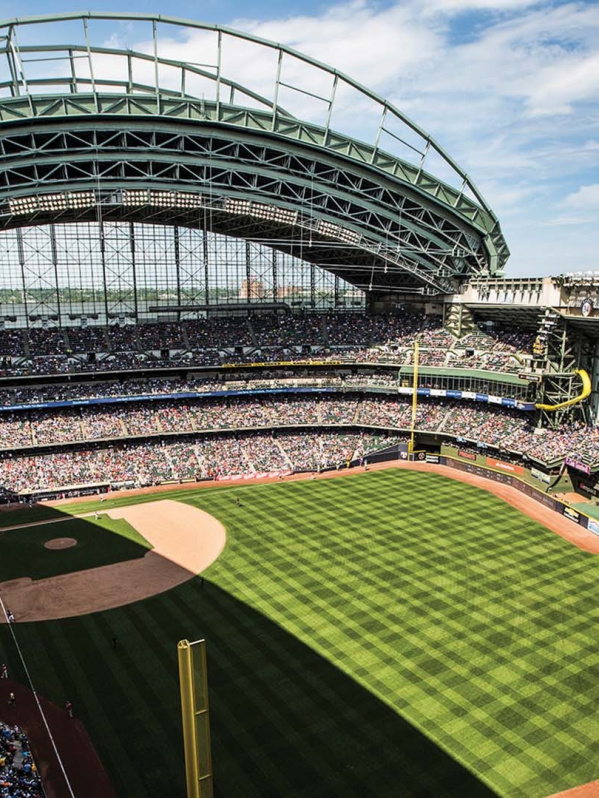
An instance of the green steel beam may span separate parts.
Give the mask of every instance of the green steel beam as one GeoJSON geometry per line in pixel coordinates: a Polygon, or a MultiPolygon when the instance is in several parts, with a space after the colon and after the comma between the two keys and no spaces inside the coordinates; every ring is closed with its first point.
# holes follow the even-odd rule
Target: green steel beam
{"type": "MultiPolygon", "coordinates": [[[[498,220],[468,175],[455,163],[438,142],[392,104],[343,73],[286,46],[221,26],[157,15],[84,12],[0,21],[0,57],[6,56],[11,79],[0,83],[0,92],[13,94],[0,100],[0,143],[5,157],[0,156],[1,199],[46,192],[78,190],[95,178],[97,191],[113,187],[173,187],[186,184],[181,175],[185,169],[221,171],[229,185],[218,185],[220,194],[300,209],[317,181],[318,201],[324,205],[312,211],[315,217],[338,225],[359,234],[364,257],[376,256],[371,265],[384,285],[403,276],[437,291],[452,291],[456,282],[473,274],[499,275],[509,255],[498,220]],[[108,146],[99,146],[89,164],[85,163],[90,124],[98,131],[115,135],[138,128],[141,121],[154,129],[169,130],[175,139],[185,126],[204,137],[219,136],[240,147],[250,144],[270,152],[276,148],[320,170],[316,178],[288,170],[266,157],[260,162],[249,163],[246,153],[228,161],[213,153],[181,150],[168,156],[168,148],[128,146],[107,154],[108,146]],[[271,88],[260,93],[227,75],[222,64],[223,41],[254,44],[275,56],[277,65],[271,88]],[[342,85],[372,102],[380,114],[378,132],[372,142],[364,142],[331,127],[342,85]],[[161,56],[157,30],[159,25],[213,36],[216,49],[212,64],[186,63],[161,56]],[[89,30],[95,21],[151,23],[153,47],[146,52],[97,46],[89,30]],[[19,44],[18,33],[22,27],[67,22],[82,22],[81,34],[66,44],[19,44]],[[331,81],[328,97],[282,81],[286,59],[300,62],[331,81]],[[278,104],[282,87],[323,103],[327,109],[325,125],[296,118],[292,109],[278,104]],[[64,136],[81,136],[81,147],[48,150],[38,143],[53,123],[64,136]],[[461,185],[458,189],[427,172],[427,157],[438,156],[461,185]],[[406,147],[417,156],[415,164],[381,148],[382,134],[406,147]],[[189,94],[191,77],[212,83],[214,98],[189,94]],[[101,66],[109,59],[123,59],[128,76],[118,78],[101,66]],[[67,71],[53,70],[50,74],[28,64],[46,61],[67,62],[67,71]],[[395,123],[418,138],[413,144],[395,132],[395,123]],[[18,140],[17,128],[25,128],[32,142],[29,147],[18,140]],[[145,79],[133,79],[138,63],[146,66],[145,79]],[[177,78],[162,86],[161,69],[177,78]],[[168,158],[174,161],[177,177],[168,176],[168,158]],[[400,219],[400,235],[393,235],[394,217],[400,219]],[[76,60],[81,58],[88,71],[77,69],[76,60]],[[324,177],[323,168],[330,168],[330,177],[324,177]],[[343,184],[342,174],[352,185],[343,184]],[[233,174],[241,185],[234,186],[233,174]]],[[[5,213],[0,223],[18,225],[23,220],[8,220],[5,213]]],[[[57,42],[56,32],[46,40],[57,42]]]]}
{"type": "Polygon", "coordinates": [[[271,115],[257,110],[226,106],[222,102],[217,110],[216,104],[165,95],[143,97],[126,95],[88,95],[76,94],[4,99],[0,101],[0,122],[14,122],[35,119],[67,118],[71,121],[78,116],[128,116],[137,119],[143,116],[187,120],[210,124],[234,126],[243,130],[279,136],[310,147],[328,149],[337,155],[357,162],[364,168],[381,171],[387,177],[408,185],[425,199],[432,200],[438,207],[460,219],[490,238],[490,258],[496,258],[497,270],[504,264],[509,253],[501,235],[497,218],[448,185],[436,180],[413,165],[364,143],[291,118],[276,118],[274,130],[271,124],[271,115]]]}
{"type": "Polygon", "coordinates": [[[0,191],[0,201],[57,191],[95,190],[100,179],[103,191],[119,188],[167,188],[171,190],[207,189],[206,181],[223,196],[266,202],[276,206],[308,212],[316,219],[328,220],[365,237],[365,250],[371,252],[374,247],[386,249],[385,260],[403,263],[407,272],[411,261],[415,266],[413,273],[439,290],[451,290],[448,279],[483,269],[485,264],[482,247],[473,249],[470,242],[482,236],[463,221],[453,219],[445,210],[429,201],[426,205],[416,193],[394,181],[378,179],[368,167],[349,164],[317,148],[306,150],[294,143],[274,150],[277,139],[245,135],[215,126],[199,128],[182,125],[181,120],[160,120],[149,128],[145,120],[110,117],[111,128],[102,130],[97,117],[78,121],[72,132],[63,126],[63,120],[51,119],[32,134],[29,127],[6,124],[0,142],[0,170],[5,188],[0,191]],[[454,261],[454,249],[458,244],[470,266],[467,270],[454,261]]]}

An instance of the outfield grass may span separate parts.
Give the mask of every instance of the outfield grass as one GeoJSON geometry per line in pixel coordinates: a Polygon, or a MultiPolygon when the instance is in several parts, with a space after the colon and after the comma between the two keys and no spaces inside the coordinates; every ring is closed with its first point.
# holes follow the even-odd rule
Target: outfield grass
{"type": "MultiPolygon", "coordinates": [[[[204,589],[196,579],[164,595],[116,610],[75,619],[15,626],[38,690],[61,703],[69,696],[89,729],[120,796],[163,798],[184,795],[176,670],[176,642],[183,637],[208,639],[216,785],[218,798],[294,798],[435,796],[537,798],[599,777],[596,748],[599,737],[599,602],[595,598],[599,559],[577,549],[488,493],[434,474],[392,470],[338,479],[220,489],[186,494],[186,500],[214,514],[227,525],[228,546],[208,571],[204,589]],[[114,633],[123,643],[115,653],[108,643],[114,633]]],[[[6,629],[1,630],[0,656],[18,674],[18,664],[6,629]]]]}
{"type": "Polygon", "coordinates": [[[82,519],[76,518],[47,524],[0,532],[0,582],[30,576],[39,579],[143,557],[151,546],[128,522],[101,515],[98,520],[91,518],[82,519]],[[48,550],[43,546],[47,541],[61,537],[77,539],[77,546],[58,550],[48,550]]]}

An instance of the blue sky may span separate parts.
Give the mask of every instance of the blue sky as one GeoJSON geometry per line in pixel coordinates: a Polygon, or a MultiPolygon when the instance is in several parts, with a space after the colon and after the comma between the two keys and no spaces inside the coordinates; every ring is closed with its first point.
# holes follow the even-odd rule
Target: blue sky
{"type": "MultiPolygon", "coordinates": [[[[512,254],[506,274],[531,276],[599,268],[599,3],[519,0],[404,0],[381,3],[359,0],[337,3],[256,1],[250,4],[231,0],[209,0],[202,4],[188,0],[128,2],[97,2],[91,10],[152,12],[221,23],[285,43],[338,68],[388,98],[436,138],[473,179],[499,217],[512,254]]],[[[82,10],[80,3],[0,0],[0,16],[4,18],[82,10]]],[[[129,46],[136,41],[136,29],[116,28],[105,32],[129,46]]],[[[189,42],[181,41],[182,58],[189,42]]]]}

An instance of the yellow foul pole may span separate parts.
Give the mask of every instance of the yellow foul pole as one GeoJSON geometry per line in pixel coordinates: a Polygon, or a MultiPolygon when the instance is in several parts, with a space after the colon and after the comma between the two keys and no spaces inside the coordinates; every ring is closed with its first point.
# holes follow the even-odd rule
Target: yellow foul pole
{"type": "Polygon", "coordinates": [[[178,653],[184,746],[187,792],[187,798],[214,798],[214,794],[211,749],[206,650],[206,640],[201,640],[191,643],[185,639],[178,643],[178,653]]]}
{"type": "Polygon", "coordinates": [[[417,341],[414,344],[413,371],[413,384],[412,405],[411,430],[410,439],[408,445],[408,454],[411,455],[414,450],[415,428],[417,409],[417,399],[419,355],[419,345],[417,341]]]}
{"type": "Polygon", "coordinates": [[[192,654],[190,644],[187,640],[183,640],[178,643],[178,656],[184,745],[187,794],[187,798],[200,798],[199,770],[196,752],[197,748],[197,740],[195,722],[192,654]]]}

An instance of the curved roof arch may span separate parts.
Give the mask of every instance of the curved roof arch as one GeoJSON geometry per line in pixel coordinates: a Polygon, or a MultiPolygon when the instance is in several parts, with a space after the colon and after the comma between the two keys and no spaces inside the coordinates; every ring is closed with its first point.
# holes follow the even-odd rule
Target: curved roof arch
{"type": "Polygon", "coordinates": [[[268,240],[281,250],[302,239],[306,259],[330,269],[362,288],[368,288],[376,271],[378,284],[437,292],[453,290],[457,281],[472,275],[499,274],[509,254],[498,220],[470,178],[429,134],[386,100],[339,71],[286,46],[220,26],[161,16],[88,12],[0,21],[0,223],[3,227],[103,217],[205,226],[220,232],[268,240]],[[131,24],[138,44],[133,48],[116,43],[122,23],[131,24]]]}

